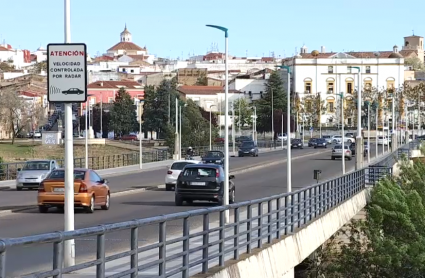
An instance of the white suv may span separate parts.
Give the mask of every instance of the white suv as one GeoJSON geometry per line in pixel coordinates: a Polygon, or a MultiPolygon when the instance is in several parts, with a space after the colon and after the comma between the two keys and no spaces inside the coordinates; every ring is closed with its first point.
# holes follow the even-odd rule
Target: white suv
{"type": "Polygon", "coordinates": [[[167,171],[167,173],[165,177],[165,181],[166,191],[170,191],[175,188],[176,182],[179,175],[186,165],[191,164],[197,164],[201,163],[201,161],[193,160],[176,160],[167,171]]]}

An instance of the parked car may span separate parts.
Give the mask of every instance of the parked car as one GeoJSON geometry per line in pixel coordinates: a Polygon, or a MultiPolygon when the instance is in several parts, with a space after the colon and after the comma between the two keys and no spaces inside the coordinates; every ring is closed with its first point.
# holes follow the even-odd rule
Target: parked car
{"type": "Polygon", "coordinates": [[[54,160],[30,160],[25,163],[22,169],[18,167],[18,171],[16,181],[16,190],[20,191],[25,188],[28,189],[38,189],[42,181],[54,170],[58,168],[58,163],[54,160]]]}
{"type": "Polygon", "coordinates": [[[287,141],[288,137],[286,133],[281,133],[283,134],[278,134],[277,137],[277,142],[286,141],[287,141]]]}
{"type": "Polygon", "coordinates": [[[332,144],[332,136],[328,135],[323,135],[322,138],[326,140],[327,144],[332,144]]]}
{"type": "MultiPolygon", "coordinates": [[[[100,206],[104,210],[108,210],[110,207],[110,190],[106,180],[101,178],[94,170],[82,168],[76,168],[74,171],[74,207],[82,207],[88,213],[93,213],[96,206],[100,206]]],[[[56,207],[62,210],[64,208],[65,198],[65,188],[64,184],[65,174],[65,169],[57,169],[52,171],[46,179],[41,182],[38,192],[37,201],[40,214],[41,213],[47,213],[50,207],[56,207]]]]}
{"type": "Polygon", "coordinates": [[[238,155],[239,157],[248,156],[258,157],[259,151],[257,146],[254,141],[245,141],[239,146],[238,155]]]}
{"type": "Polygon", "coordinates": [[[170,191],[174,189],[179,175],[182,171],[186,165],[198,164],[202,162],[201,161],[193,160],[178,160],[173,162],[173,163],[167,171],[167,173],[165,177],[165,181],[166,191],[170,191]]]}
{"type": "Polygon", "coordinates": [[[292,139],[291,142],[291,149],[296,148],[303,149],[303,143],[301,139],[292,139]]]}
{"type": "Polygon", "coordinates": [[[339,145],[335,145],[332,150],[331,159],[334,160],[337,158],[343,158],[349,160],[353,159],[352,158],[352,154],[350,149],[348,145],[344,145],[344,150],[343,152],[342,145],[338,144],[339,145]]]}
{"type": "Polygon", "coordinates": [[[340,135],[336,135],[332,136],[332,143],[337,144],[341,144],[342,142],[342,136],[340,135]]]}
{"type": "Polygon", "coordinates": [[[138,140],[137,135],[133,134],[129,134],[121,136],[120,140],[127,141],[133,141],[138,140]]]}
{"type": "Polygon", "coordinates": [[[317,138],[311,138],[308,142],[308,147],[313,147],[317,144],[316,143],[317,138]]]}
{"type": "Polygon", "coordinates": [[[345,136],[344,135],[346,141],[349,142],[355,142],[355,137],[354,133],[346,133],[345,136]]]}
{"type": "Polygon", "coordinates": [[[202,158],[202,162],[205,163],[212,163],[222,165],[224,164],[224,158],[225,156],[223,152],[221,151],[208,151],[202,158]]]}
{"type": "Polygon", "coordinates": [[[213,141],[216,143],[220,143],[220,144],[224,143],[225,139],[224,141],[224,138],[220,137],[217,138],[213,141]]]}
{"type": "Polygon", "coordinates": [[[319,139],[316,139],[315,143],[314,148],[327,148],[328,143],[327,143],[326,139],[321,138],[317,138],[319,139]]]}
{"type": "MultiPolygon", "coordinates": [[[[209,164],[192,164],[185,167],[179,176],[176,184],[175,193],[175,206],[182,206],[184,202],[191,203],[196,200],[217,202],[220,206],[224,204],[224,171],[221,165],[209,164]]],[[[235,185],[233,181],[236,177],[233,175],[229,175],[229,203],[235,203],[235,185]]]]}
{"type": "Polygon", "coordinates": [[[388,145],[389,141],[387,137],[388,136],[378,136],[378,141],[377,139],[378,145],[388,145]]]}

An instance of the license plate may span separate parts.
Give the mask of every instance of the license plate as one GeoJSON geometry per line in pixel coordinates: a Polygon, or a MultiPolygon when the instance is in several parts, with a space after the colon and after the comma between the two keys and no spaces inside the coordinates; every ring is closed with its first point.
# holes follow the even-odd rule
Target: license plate
{"type": "Polygon", "coordinates": [[[205,182],[191,182],[191,185],[201,186],[205,186],[205,182]]]}
{"type": "Polygon", "coordinates": [[[52,191],[57,192],[64,192],[64,188],[54,188],[54,190],[52,191]]]}
{"type": "Polygon", "coordinates": [[[243,153],[248,154],[250,152],[245,152],[243,153]]]}

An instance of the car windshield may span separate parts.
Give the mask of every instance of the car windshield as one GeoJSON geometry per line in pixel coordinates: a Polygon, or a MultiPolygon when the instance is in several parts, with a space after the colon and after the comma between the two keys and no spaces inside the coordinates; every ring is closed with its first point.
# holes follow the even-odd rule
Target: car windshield
{"type": "Polygon", "coordinates": [[[241,146],[243,148],[253,148],[254,147],[254,143],[252,142],[243,142],[241,146]]]}
{"type": "Polygon", "coordinates": [[[315,141],[320,142],[324,142],[326,140],[324,139],[318,139],[315,141]]]}
{"type": "Polygon", "coordinates": [[[341,138],[343,137],[339,135],[335,135],[337,136],[334,136],[334,138],[341,138]]]}
{"type": "Polygon", "coordinates": [[[185,166],[189,164],[193,164],[194,163],[186,162],[176,162],[172,164],[171,169],[172,170],[182,170],[185,166]]]}
{"type": "Polygon", "coordinates": [[[50,169],[49,164],[50,166],[50,162],[46,161],[33,161],[29,162],[26,162],[23,168],[23,170],[48,170],[50,169]]]}
{"type": "MultiPolygon", "coordinates": [[[[336,149],[342,149],[342,145],[337,145],[333,148],[336,149]]],[[[344,145],[344,149],[347,149],[350,148],[346,145],[344,145]]]]}
{"type": "Polygon", "coordinates": [[[323,138],[325,139],[330,138],[332,137],[328,135],[324,135],[323,138]]]}
{"type": "MultiPolygon", "coordinates": [[[[65,171],[63,170],[55,170],[49,175],[48,179],[64,179],[65,177],[65,171]]],[[[84,180],[85,174],[87,172],[80,170],[74,170],[74,178],[75,180],[79,179],[80,180],[84,180]]]]}
{"type": "Polygon", "coordinates": [[[221,153],[222,152],[208,152],[206,155],[206,157],[220,157],[222,156],[221,153]]]}
{"type": "Polygon", "coordinates": [[[292,139],[293,144],[294,143],[298,143],[302,141],[299,139],[292,139]]]}
{"type": "Polygon", "coordinates": [[[214,168],[190,168],[185,170],[183,176],[188,177],[216,177],[216,169],[214,168]]]}

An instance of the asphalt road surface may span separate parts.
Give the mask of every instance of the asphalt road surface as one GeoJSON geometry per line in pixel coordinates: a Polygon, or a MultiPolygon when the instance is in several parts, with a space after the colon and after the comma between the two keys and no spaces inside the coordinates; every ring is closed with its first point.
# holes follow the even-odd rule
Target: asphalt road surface
{"type": "MultiPolygon", "coordinates": [[[[107,178],[112,192],[119,192],[134,189],[150,187],[162,184],[164,184],[165,176],[169,166],[165,166],[161,169],[141,171],[140,173],[136,173],[112,177],[107,178]]],[[[13,189],[9,190],[0,190],[0,212],[3,210],[18,209],[32,205],[36,205],[37,195],[37,190],[29,190],[17,191],[13,189]]],[[[259,157],[229,157],[229,166],[231,171],[238,170],[245,168],[272,162],[286,157],[286,150],[267,152],[259,155],[259,157]]],[[[311,152],[314,148],[306,148],[302,150],[294,150],[294,156],[311,152]]]]}
{"type": "MultiPolygon", "coordinates": [[[[75,228],[81,228],[110,223],[120,222],[139,218],[143,218],[213,206],[209,203],[196,203],[177,208],[174,204],[174,192],[167,192],[161,189],[114,197],[111,202],[111,211],[97,211],[93,214],[88,214],[76,211],[75,220],[75,228]]],[[[244,201],[282,193],[286,191],[286,161],[280,164],[236,175],[236,201],[244,201]]],[[[63,213],[55,212],[40,215],[36,209],[0,217],[0,238],[19,237],[56,231],[63,230],[63,213]]],[[[294,150],[294,154],[317,152],[314,156],[301,157],[292,161],[292,185],[293,191],[316,183],[313,179],[313,169],[322,169],[322,181],[341,175],[341,160],[330,160],[331,149],[310,149],[294,150]]],[[[16,248],[9,250],[7,256],[7,275],[14,277],[26,273],[51,269],[52,253],[53,248],[51,244],[40,245],[16,248]]],[[[106,249],[108,254],[128,249],[129,243],[129,231],[121,231],[106,235],[106,249]]],[[[88,238],[76,241],[77,264],[95,258],[96,250],[96,238],[88,238]]],[[[141,245],[158,240],[157,226],[148,226],[139,229],[139,244],[141,245]]],[[[167,237],[180,233],[182,226],[181,220],[167,223],[167,237]]],[[[191,228],[199,227],[202,223],[199,217],[190,220],[191,228]]],[[[355,159],[346,162],[347,171],[354,169],[355,159]]],[[[280,156],[274,153],[270,154],[271,158],[276,155],[280,158],[283,153],[279,152],[280,156]]],[[[160,170],[161,180],[165,174],[160,170]]],[[[372,147],[371,158],[375,153],[372,147]]],[[[132,179],[140,179],[139,175],[132,179]]],[[[120,179],[127,178],[121,175],[120,179]]]]}

